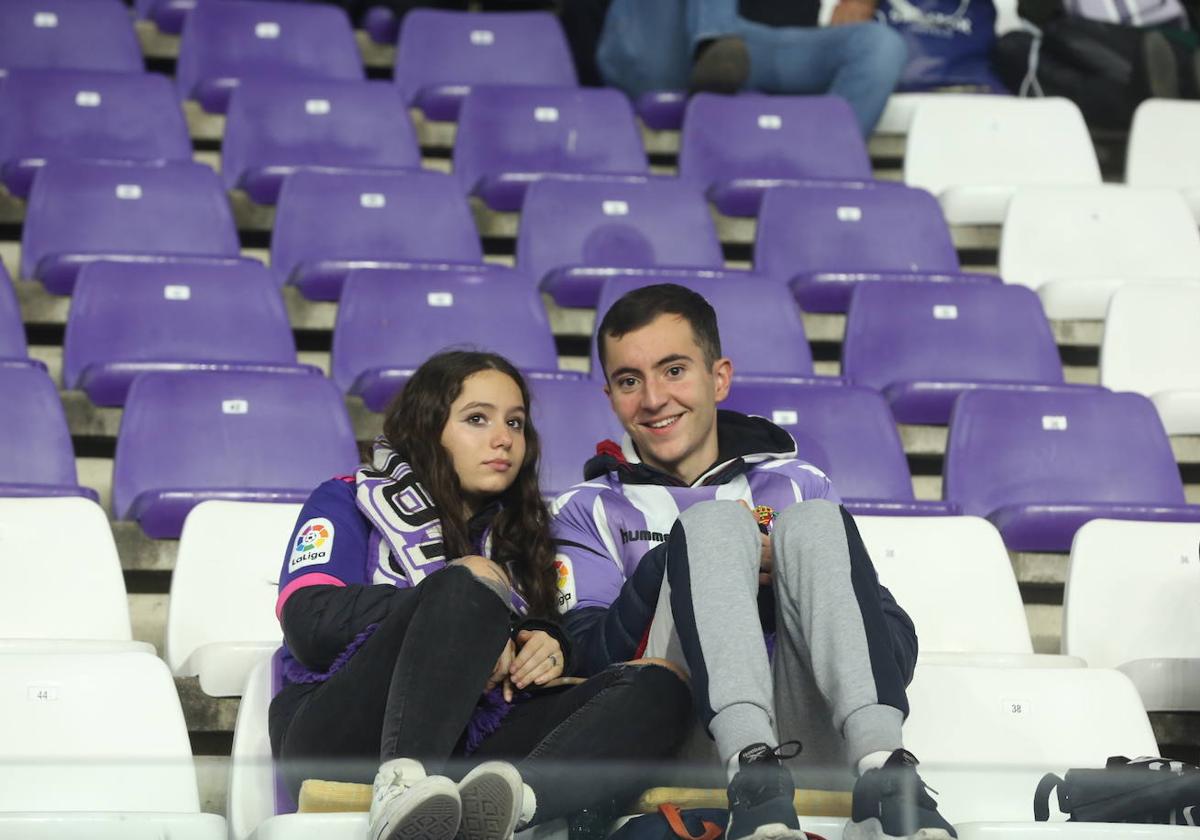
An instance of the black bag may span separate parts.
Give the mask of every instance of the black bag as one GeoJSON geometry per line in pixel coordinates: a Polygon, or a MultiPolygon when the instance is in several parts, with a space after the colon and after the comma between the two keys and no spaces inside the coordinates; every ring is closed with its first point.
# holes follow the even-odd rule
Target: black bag
{"type": "Polygon", "coordinates": [[[1034,796],[1034,814],[1037,822],[1049,819],[1049,795],[1057,787],[1059,809],[1074,822],[1092,822],[1197,825],[1200,821],[1200,767],[1164,758],[1140,758],[1132,761],[1122,756],[1109,757],[1105,769],[1070,769],[1063,778],[1048,773],[1039,783],[1034,796]]]}

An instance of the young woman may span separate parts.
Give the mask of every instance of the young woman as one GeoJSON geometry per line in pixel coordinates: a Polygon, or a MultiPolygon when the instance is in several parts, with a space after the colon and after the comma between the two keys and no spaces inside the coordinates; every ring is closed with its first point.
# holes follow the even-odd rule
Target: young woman
{"type": "Polygon", "coordinates": [[[579,685],[554,686],[558,678],[571,673],[571,642],[557,620],[558,575],[546,508],[537,485],[539,447],[525,382],[508,361],[493,354],[453,351],[433,356],[415,373],[388,413],[370,465],[317,487],[301,512],[281,574],[277,611],[283,628],[285,685],[270,706],[271,746],[293,795],[305,778],[374,782],[369,838],[505,840],[514,830],[637,791],[636,772],[590,772],[591,768],[666,757],[677,747],[690,723],[691,699],[685,683],[662,663],[640,662],[612,667],[579,685]],[[463,760],[478,764],[457,783],[439,774],[463,760]]]}

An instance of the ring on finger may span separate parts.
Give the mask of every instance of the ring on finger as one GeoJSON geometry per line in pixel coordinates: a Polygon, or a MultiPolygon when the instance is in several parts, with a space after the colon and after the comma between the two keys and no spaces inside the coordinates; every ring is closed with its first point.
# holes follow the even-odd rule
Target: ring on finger
{"type": "Polygon", "coordinates": [[[550,662],[553,667],[557,667],[558,663],[556,654],[551,654],[548,658],[550,662]]]}

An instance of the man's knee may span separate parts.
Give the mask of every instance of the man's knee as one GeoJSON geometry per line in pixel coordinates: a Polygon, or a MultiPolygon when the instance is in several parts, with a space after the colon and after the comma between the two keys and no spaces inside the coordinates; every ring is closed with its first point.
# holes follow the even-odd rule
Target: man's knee
{"type": "Polygon", "coordinates": [[[874,21],[856,26],[853,45],[854,59],[871,68],[878,77],[881,83],[895,84],[908,60],[908,52],[907,45],[902,35],[893,28],[883,23],[874,21]]]}
{"type": "Polygon", "coordinates": [[[845,529],[840,505],[825,499],[812,499],[794,504],[777,514],[773,527],[772,544],[776,568],[788,564],[801,564],[805,557],[812,556],[809,545],[835,537],[844,542],[845,529]]]}
{"type": "MultiPolygon", "coordinates": [[[[757,567],[760,550],[760,532],[751,512],[741,502],[726,500],[715,500],[697,503],[681,513],[679,518],[669,537],[672,548],[677,548],[676,543],[681,540],[685,542],[689,564],[702,555],[718,557],[724,566],[728,566],[730,559],[744,556],[757,567]]],[[[678,551],[672,551],[672,556],[678,556],[678,551]]]]}

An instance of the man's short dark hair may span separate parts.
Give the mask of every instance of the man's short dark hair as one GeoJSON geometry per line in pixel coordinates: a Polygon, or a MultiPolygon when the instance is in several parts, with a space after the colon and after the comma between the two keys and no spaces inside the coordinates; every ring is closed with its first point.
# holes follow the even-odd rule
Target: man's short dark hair
{"type": "Polygon", "coordinates": [[[605,337],[612,337],[618,339],[649,324],[661,315],[670,314],[682,317],[690,326],[695,341],[703,353],[705,364],[710,367],[721,357],[721,346],[715,311],[705,298],[693,290],[674,283],[662,283],[639,288],[627,293],[617,300],[604,316],[597,332],[598,351],[601,368],[605,365],[605,337]]]}

